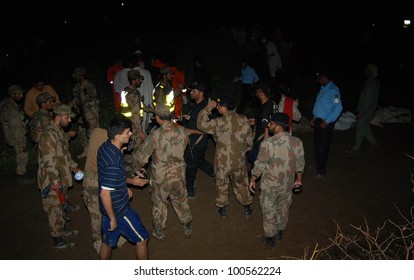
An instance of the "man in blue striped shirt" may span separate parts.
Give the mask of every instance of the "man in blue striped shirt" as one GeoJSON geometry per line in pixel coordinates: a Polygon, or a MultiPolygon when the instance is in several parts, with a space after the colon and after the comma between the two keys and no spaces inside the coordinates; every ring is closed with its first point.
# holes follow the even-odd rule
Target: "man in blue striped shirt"
{"type": "Polygon", "coordinates": [[[317,170],[316,179],[320,179],[325,175],[328,156],[334,129],[335,123],[339,117],[343,109],[342,105],[340,92],[338,88],[327,73],[318,73],[317,81],[321,86],[320,92],[318,94],[313,109],[313,117],[310,122],[310,124],[314,129],[314,147],[315,161],[317,170]]]}
{"type": "Polygon", "coordinates": [[[140,217],[130,206],[129,200],[132,196],[132,192],[126,185],[130,184],[138,186],[143,186],[147,184],[148,180],[136,176],[132,178],[127,178],[123,150],[125,146],[129,141],[131,136],[131,121],[121,115],[118,115],[109,121],[108,128],[108,133],[109,139],[100,146],[97,156],[98,172],[98,189],[100,209],[102,216],[101,224],[102,240],[102,244],[100,254],[101,259],[111,259],[112,248],[116,247],[119,237],[122,235],[131,242],[136,244],[136,255],[137,259],[148,259],[148,242],[149,236],[148,232],[142,223],[140,217]]]}

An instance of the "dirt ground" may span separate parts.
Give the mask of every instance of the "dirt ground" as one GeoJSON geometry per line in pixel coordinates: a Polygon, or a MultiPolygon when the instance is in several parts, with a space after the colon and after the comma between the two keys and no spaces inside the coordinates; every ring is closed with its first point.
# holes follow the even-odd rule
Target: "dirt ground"
{"type": "MultiPolygon", "coordinates": [[[[407,124],[386,124],[383,128],[372,127],[382,147],[372,153],[368,151],[368,144],[364,145],[359,155],[351,155],[344,152],[352,146],[355,130],[335,131],[327,169],[327,176],[319,180],[314,179],[315,170],[313,163],[313,133],[295,134],[304,141],[306,158],[306,167],[303,181],[305,188],[301,194],[294,196],[287,227],[283,239],[273,251],[267,249],[261,242],[262,224],[258,193],[254,197],[252,218],[244,220],[242,208],[235,199],[234,195],[230,190],[230,202],[227,221],[218,217],[214,204],[215,190],[214,179],[199,171],[197,181],[197,199],[189,201],[193,217],[193,235],[191,239],[184,239],[182,225],[180,225],[171,206],[169,208],[165,242],[160,242],[154,238],[149,239],[149,259],[160,260],[245,260],[303,258],[305,248],[323,247],[329,243],[329,238],[334,236],[336,229],[335,221],[345,232],[351,229],[349,225],[364,225],[364,218],[373,230],[387,220],[399,219],[397,207],[406,215],[413,204],[412,184],[410,180],[410,174],[413,170],[414,161],[405,154],[414,155],[414,126],[407,124]]],[[[69,238],[76,243],[75,248],[60,250],[52,249],[46,221],[42,208],[40,196],[36,185],[16,186],[15,176],[2,171],[2,177],[0,202],[2,213],[0,220],[2,231],[0,242],[0,260],[94,260],[99,258],[92,246],[88,214],[85,206],[75,213],[69,213],[71,220],[69,227],[80,230],[80,235],[69,238]]],[[[151,230],[151,204],[148,188],[134,190],[132,206],[140,215],[148,230],[151,230]]],[[[128,243],[113,251],[113,259],[118,260],[134,259],[134,246],[128,243]]],[[[69,194],[74,202],[83,206],[81,195],[82,183],[76,183],[69,194]]],[[[214,147],[211,141],[207,157],[213,159],[214,147]]],[[[37,166],[31,166],[31,174],[35,175],[37,166]]],[[[81,167],[85,163],[80,161],[81,167]]]]}

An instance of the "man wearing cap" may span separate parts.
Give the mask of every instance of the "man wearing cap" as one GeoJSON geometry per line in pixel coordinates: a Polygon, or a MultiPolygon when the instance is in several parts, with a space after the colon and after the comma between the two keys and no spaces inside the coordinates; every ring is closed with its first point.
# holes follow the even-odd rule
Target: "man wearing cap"
{"type": "Polygon", "coordinates": [[[36,101],[37,96],[45,92],[47,92],[52,96],[55,98],[55,102],[56,104],[60,103],[60,100],[58,95],[54,89],[51,85],[45,84],[45,80],[44,77],[40,76],[34,78],[33,83],[33,87],[26,93],[24,103],[24,111],[26,115],[30,118],[32,118],[34,113],[38,111],[39,107],[36,101]]]}
{"type": "Polygon", "coordinates": [[[209,135],[197,128],[197,119],[199,112],[207,106],[208,102],[206,84],[196,82],[189,88],[191,99],[194,103],[188,115],[184,115],[182,123],[188,130],[190,135],[189,138],[189,143],[185,151],[186,171],[186,185],[189,199],[194,199],[196,196],[195,192],[196,186],[196,177],[198,169],[199,168],[206,172],[209,176],[214,177],[214,169],[211,163],[205,159],[205,152],[208,146],[209,135]]]}
{"type": "MultiPolygon", "coordinates": [[[[69,148],[69,143],[64,130],[69,124],[75,115],[69,106],[64,104],[55,104],[53,111],[53,119],[50,124],[46,126],[40,137],[38,148],[38,187],[41,192],[43,208],[48,219],[50,234],[53,241],[52,248],[62,249],[74,246],[74,242],[69,242],[64,239],[66,236],[78,234],[76,230],[70,231],[66,229],[66,219],[67,201],[68,197],[67,194],[68,188],[72,186],[72,172],[75,173],[80,170],[77,163],[73,161],[69,148]]],[[[74,210],[80,209],[77,206],[74,210]]]]}
{"type": "Polygon", "coordinates": [[[333,135],[335,123],[339,117],[342,111],[342,106],[341,97],[339,89],[331,79],[329,74],[325,72],[321,72],[317,74],[317,82],[322,86],[318,94],[312,112],[314,117],[310,120],[310,124],[314,129],[314,150],[317,173],[314,179],[319,179],[325,176],[329,151],[333,135]]]}
{"type": "Polygon", "coordinates": [[[17,182],[19,185],[33,183],[35,179],[26,177],[28,158],[27,142],[26,133],[27,132],[26,127],[23,121],[24,115],[19,104],[20,104],[23,97],[24,90],[18,85],[13,85],[8,88],[9,97],[4,98],[0,104],[0,121],[6,143],[14,149],[16,156],[16,166],[17,182]]]}
{"type": "Polygon", "coordinates": [[[253,132],[246,116],[241,114],[236,113],[233,100],[229,97],[223,97],[217,101],[209,101],[208,105],[199,113],[197,121],[197,128],[212,135],[216,143],[216,147],[214,167],[216,178],[216,185],[217,191],[215,204],[218,208],[218,213],[223,219],[227,218],[226,206],[229,204],[228,191],[229,193],[229,184],[231,184],[237,200],[244,208],[244,214],[245,218],[249,218],[252,213],[251,205],[252,199],[248,187],[248,176],[245,156],[246,152],[252,148],[253,138],[253,132]],[[216,107],[221,116],[210,120],[212,110],[216,107]]]}
{"type": "Polygon", "coordinates": [[[32,141],[38,144],[40,137],[40,135],[45,127],[49,124],[52,119],[52,110],[56,99],[48,93],[45,92],[37,96],[36,101],[39,107],[39,111],[35,112],[32,119],[29,124],[30,125],[32,141]]]}
{"type": "Polygon", "coordinates": [[[346,152],[355,154],[358,153],[364,139],[366,139],[371,145],[370,151],[372,151],[378,147],[378,143],[370,128],[370,123],[376,111],[379,97],[380,86],[380,82],[378,78],[378,67],[374,64],[368,64],[364,70],[364,72],[367,78],[364,86],[360,94],[357,107],[357,115],[356,132],[355,130],[356,136],[354,146],[346,152]]]}
{"type": "Polygon", "coordinates": [[[158,129],[152,131],[140,148],[138,155],[138,165],[142,167],[148,163],[150,157],[152,158],[151,167],[151,176],[150,180],[152,205],[152,216],[153,230],[152,235],[161,241],[165,239],[164,229],[166,228],[168,203],[171,203],[180,223],[184,225],[184,238],[190,238],[192,233],[192,217],[188,201],[185,178],[186,163],[184,159],[184,153],[188,143],[189,135],[187,129],[182,126],[175,125],[171,120],[171,108],[164,104],[158,104],[155,108],[154,112],[156,122],[160,125],[158,129]]]}
{"type": "Polygon", "coordinates": [[[268,127],[273,135],[261,143],[259,154],[252,170],[249,186],[250,191],[254,193],[256,186],[256,181],[260,176],[260,203],[263,220],[264,237],[263,241],[269,249],[273,249],[282,236],[287,224],[289,211],[292,201],[292,188],[296,185],[302,185],[302,174],[304,170],[305,163],[303,143],[299,138],[290,135],[288,131],[289,123],[289,117],[287,114],[278,112],[270,116],[268,127]]]}
{"type": "Polygon", "coordinates": [[[77,157],[80,158],[86,157],[87,153],[87,149],[89,136],[93,129],[100,126],[99,117],[99,99],[97,98],[97,94],[95,84],[86,79],[86,69],[82,67],[76,67],[72,76],[76,81],[76,83],[72,91],[73,93],[73,98],[72,102],[80,117],[77,121],[79,127],[79,131],[78,133],[82,147],[83,147],[83,152],[77,157]]]}
{"type": "Polygon", "coordinates": [[[121,113],[130,119],[132,123],[132,133],[131,140],[133,143],[133,148],[131,156],[128,155],[126,159],[128,165],[127,169],[131,170],[135,169],[134,166],[137,156],[138,148],[145,139],[147,135],[145,133],[142,129],[143,105],[143,101],[140,93],[138,89],[144,79],[138,70],[131,70],[127,73],[129,84],[121,93],[121,113]]]}

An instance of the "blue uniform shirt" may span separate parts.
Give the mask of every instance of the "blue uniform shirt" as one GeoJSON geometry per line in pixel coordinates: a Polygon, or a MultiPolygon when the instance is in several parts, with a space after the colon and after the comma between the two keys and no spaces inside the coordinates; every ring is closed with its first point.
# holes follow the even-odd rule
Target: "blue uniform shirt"
{"type": "Polygon", "coordinates": [[[324,120],[328,124],[336,121],[340,115],[343,108],[339,88],[331,81],[326,85],[321,87],[321,89],[317,96],[313,109],[313,114],[315,118],[320,118],[324,120]]]}
{"type": "Polygon", "coordinates": [[[240,80],[243,84],[247,84],[251,85],[259,81],[259,77],[256,72],[252,67],[249,66],[241,70],[242,77],[241,75],[240,80]]]}

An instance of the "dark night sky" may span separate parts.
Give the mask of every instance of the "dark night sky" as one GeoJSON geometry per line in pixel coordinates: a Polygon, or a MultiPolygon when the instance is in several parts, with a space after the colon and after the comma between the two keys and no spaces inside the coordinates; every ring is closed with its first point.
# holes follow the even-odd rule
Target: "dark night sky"
{"type": "Polygon", "coordinates": [[[250,6],[243,1],[231,3],[224,1],[201,1],[177,7],[177,2],[153,1],[154,2],[132,1],[108,0],[104,1],[74,0],[69,1],[31,0],[17,0],[1,4],[2,16],[0,20],[3,27],[2,45],[16,45],[16,42],[29,45],[38,37],[55,44],[48,45],[56,52],[64,54],[76,49],[82,40],[82,46],[89,46],[93,49],[108,47],[126,37],[137,37],[149,39],[157,44],[156,39],[188,40],[195,34],[223,26],[249,27],[257,24],[268,30],[279,28],[291,34],[296,42],[316,48],[326,49],[326,42],[334,42],[338,45],[343,44],[345,49],[352,44],[358,44],[366,32],[371,31],[379,48],[376,52],[398,53],[395,63],[399,60],[411,60],[413,45],[413,28],[404,31],[401,26],[404,17],[414,17],[413,1],[405,0],[385,1],[367,0],[329,1],[325,0],[305,1],[301,0],[281,1],[252,1],[250,6]],[[125,5],[121,6],[122,1],[125,5]]]}

